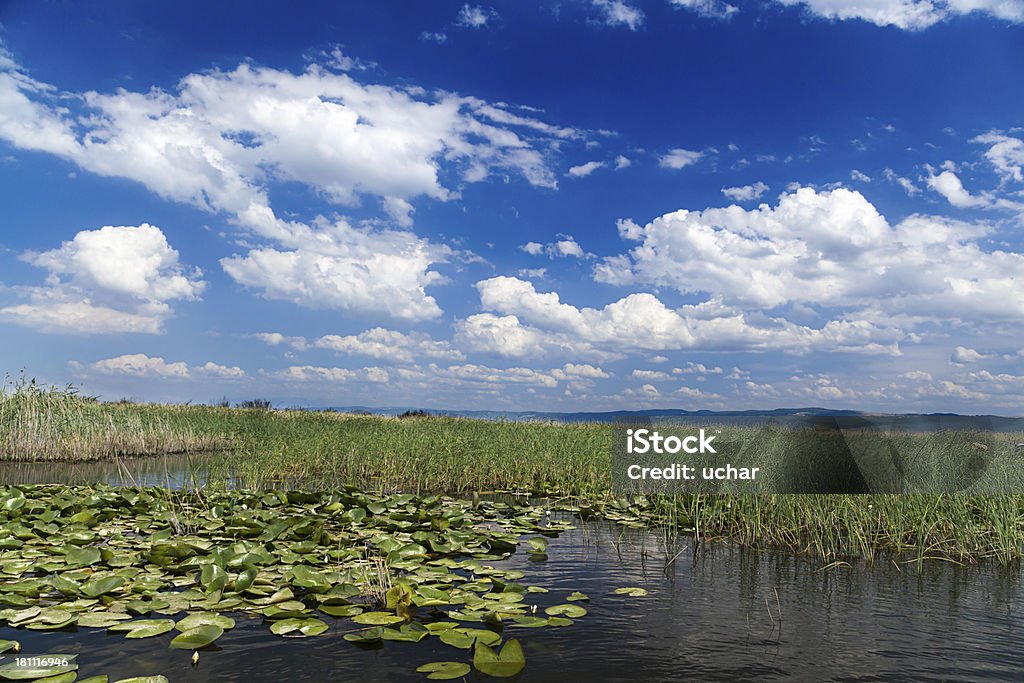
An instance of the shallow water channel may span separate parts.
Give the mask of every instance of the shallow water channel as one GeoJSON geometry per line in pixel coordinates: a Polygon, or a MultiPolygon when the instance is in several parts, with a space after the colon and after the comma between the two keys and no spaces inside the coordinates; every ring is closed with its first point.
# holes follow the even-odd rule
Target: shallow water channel
{"type": "MultiPolygon", "coordinates": [[[[522,551],[493,566],[523,570],[530,584],[548,588],[557,602],[576,590],[590,595],[587,615],[568,628],[506,629],[506,637],[518,637],[525,649],[527,666],[513,681],[586,681],[795,680],[880,681],[1021,680],[1024,676],[1024,595],[1018,570],[1004,570],[993,564],[970,568],[943,562],[899,566],[888,560],[873,565],[821,570],[819,562],[780,553],[752,552],[723,542],[694,549],[692,538],[680,538],[668,549],[660,531],[627,529],[608,522],[576,522],[577,528],[551,540],[546,561],[534,562],[522,551]],[[641,586],[649,592],[641,598],[612,594],[615,587],[641,586]]],[[[112,679],[162,673],[173,682],[384,681],[423,681],[426,675],[414,672],[418,665],[434,661],[470,661],[471,654],[429,638],[419,643],[385,642],[369,648],[342,640],[352,621],[322,616],[331,626],[323,636],[295,639],[273,636],[259,618],[235,614],[237,625],[201,654],[198,666],[192,666],[190,650],[168,650],[166,638],[127,640],[121,634],[86,628],[41,632],[0,627],[0,639],[19,640],[25,656],[57,653],[78,655],[79,678],[104,673],[112,679]]],[[[174,468],[154,461],[160,471],[133,474],[135,482],[164,485],[174,468]]],[[[473,670],[465,680],[493,680],[473,670]]],[[[8,468],[5,483],[19,483],[8,468]]]]}

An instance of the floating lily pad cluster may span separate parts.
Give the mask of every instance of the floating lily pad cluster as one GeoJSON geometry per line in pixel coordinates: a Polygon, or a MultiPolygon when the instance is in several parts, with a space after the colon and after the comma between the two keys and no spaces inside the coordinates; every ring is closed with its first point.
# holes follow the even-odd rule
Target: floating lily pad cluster
{"type": "Polygon", "coordinates": [[[284,637],[315,637],[333,629],[358,646],[375,646],[386,641],[417,642],[434,637],[471,661],[430,662],[419,669],[433,680],[464,676],[469,665],[490,676],[515,676],[526,664],[520,640],[506,636],[520,629],[568,626],[586,614],[580,592],[552,601],[543,587],[526,585],[523,571],[496,568],[491,564],[514,553],[521,542],[534,561],[546,558],[547,540],[571,525],[550,518],[543,507],[490,501],[467,501],[438,496],[378,495],[350,487],[330,492],[251,492],[173,493],[165,490],[100,487],[37,486],[0,488],[0,625],[33,630],[52,630],[73,627],[103,629],[134,639],[165,637],[171,649],[197,650],[213,643],[236,624],[234,617],[263,619],[272,633],[284,637]]]}

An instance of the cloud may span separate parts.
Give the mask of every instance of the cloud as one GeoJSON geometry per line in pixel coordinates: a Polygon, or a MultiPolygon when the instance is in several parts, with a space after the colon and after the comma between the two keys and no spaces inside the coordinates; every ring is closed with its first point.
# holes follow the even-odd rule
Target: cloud
{"type": "Polygon", "coordinates": [[[356,335],[345,336],[333,335],[324,335],[311,344],[317,348],[332,350],[337,353],[361,355],[398,362],[411,363],[431,358],[461,360],[464,355],[445,341],[435,341],[427,334],[420,332],[412,332],[408,334],[376,327],[356,335]]]}
{"type": "Polygon", "coordinates": [[[165,199],[192,204],[206,211],[227,213],[240,226],[263,238],[292,242],[308,237],[310,226],[280,219],[271,208],[267,186],[272,182],[296,182],[338,206],[355,206],[364,195],[379,198],[400,224],[407,223],[412,201],[423,196],[444,202],[459,194],[442,183],[442,175],[457,184],[481,182],[493,173],[517,173],[534,187],[557,187],[551,161],[559,141],[583,137],[583,133],[509,111],[507,106],[443,91],[363,82],[367,72],[356,73],[356,60],[339,52],[297,74],[245,63],[230,71],[216,69],[184,76],[173,93],[163,90],[63,93],[31,79],[8,57],[0,66],[0,137],[19,148],[54,153],[93,173],[136,180],[165,199]]]}
{"type": "Polygon", "coordinates": [[[583,164],[571,167],[568,171],[568,175],[572,177],[585,177],[597,170],[605,166],[605,162],[591,161],[583,164]]]}
{"type": "Polygon", "coordinates": [[[540,331],[524,327],[516,316],[500,316],[488,313],[475,314],[455,323],[455,332],[454,341],[459,348],[472,352],[493,353],[501,356],[519,358],[546,354],[548,342],[540,331]]]}
{"type": "Polygon", "coordinates": [[[418,38],[422,41],[433,42],[439,44],[444,44],[447,42],[448,38],[447,34],[443,32],[435,32],[423,31],[418,38]]]}
{"type": "Polygon", "coordinates": [[[588,364],[578,364],[568,363],[562,367],[564,368],[552,370],[552,374],[558,378],[571,379],[606,379],[611,377],[611,374],[598,367],[588,364]]]}
{"type": "Polygon", "coordinates": [[[272,346],[278,346],[285,345],[298,350],[305,350],[308,346],[308,342],[304,337],[298,336],[287,336],[283,334],[275,332],[264,332],[260,333],[254,333],[248,336],[252,337],[272,346]]]}
{"type": "Polygon", "coordinates": [[[142,378],[169,379],[193,379],[201,377],[211,377],[223,380],[238,380],[246,378],[246,372],[239,367],[222,365],[209,361],[204,364],[191,367],[185,362],[167,362],[163,357],[151,357],[141,353],[127,354],[94,362],[87,365],[72,361],[71,366],[81,372],[111,376],[115,375],[142,378]]]}
{"type": "Polygon", "coordinates": [[[604,23],[609,26],[626,26],[632,31],[636,31],[644,24],[644,14],[642,10],[622,0],[592,0],[592,4],[601,11],[604,23]]]}
{"type": "Polygon", "coordinates": [[[883,172],[884,178],[888,181],[899,185],[909,197],[913,197],[922,191],[908,178],[900,176],[890,168],[885,168],[883,172]]]}
{"type": "Polygon", "coordinates": [[[544,278],[547,274],[547,268],[528,268],[524,269],[520,269],[518,272],[519,276],[530,278],[544,278]]]}
{"type": "Polygon", "coordinates": [[[737,201],[750,201],[758,199],[769,189],[768,185],[760,181],[752,185],[722,188],[721,192],[728,198],[737,201]]]}
{"type": "Polygon", "coordinates": [[[703,157],[703,152],[687,150],[685,149],[677,148],[671,150],[659,159],[659,165],[662,167],[677,170],[696,163],[703,157]]]}
{"type": "Polygon", "coordinates": [[[668,381],[673,378],[668,373],[661,371],[634,369],[631,374],[631,377],[647,381],[668,381]]]}
{"type": "Polygon", "coordinates": [[[434,298],[426,293],[426,287],[441,282],[443,277],[431,268],[434,264],[446,262],[452,255],[451,249],[404,231],[353,227],[342,219],[331,225],[322,225],[317,234],[293,249],[285,250],[268,247],[253,249],[246,254],[223,258],[220,262],[226,273],[239,284],[257,289],[265,298],[291,301],[307,308],[340,310],[367,315],[377,313],[404,320],[423,320],[441,316],[441,311],[434,298]]]}
{"type": "Polygon", "coordinates": [[[93,304],[90,300],[72,301],[60,301],[51,296],[53,290],[41,290],[30,295],[31,303],[8,306],[0,309],[0,322],[9,322],[29,327],[40,332],[93,335],[124,333],[157,334],[163,331],[163,321],[169,314],[167,307],[141,307],[141,312],[133,313],[93,304]]]}
{"type": "MultiPolygon", "coordinates": [[[[686,368],[673,368],[672,374],[677,375],[681,374],[716,375],[724,374],[724,370],[719,366],[708,367],[701,363],[687,362],[686,368]]],[[[737,368],[733,368],[732,375],[738,378],[744,373],[737,368]]]]}
{"type": "Polygon", "coordinates": [[[546,253],[551,259],[567,257],[581,259],[593,258],[594,254],[585,251],[575,240],[571,235],[559,235],[559,239],[549,243],[528,242],[520,246],[521,250],[531,255],[537,256],[546,253]]]}
{"type": "Polygon", "coordinates": [[[333,69],[344,71],[362,71],[377,68],[378,64],[371,62],[367,62],[360,59],[346,55],[343,50],[341,45],[337,45],[329,52],[322,53],[326,59],[325,65],[333,69]]]}
{"type": "Polygon", "coordinates": [[[961,346],[957,346],[951,355],[950,361],[957,364],[975,363],[986,358],[987,356],[973,349],[961,346]]]}
{"type": "Polygon", "coordinates": [[[118,374],[139,377],[177,378],[189,378],[190,370],[187,364],[183,362],[167,363],[162,357],[150,357],[144,354],[129,354],[94,362],[87,367],[91,370],[101,374],[118,374]]]}
{"type": "Polygon", "coordinates": [[[178,252],[171,248],[163,232],[155,226],[143,224],[139,226],[106,226],[96,230],[78,232],[72,240],[64,242],[60,248],[42,253],[27,252],[21,260],[50,271],[51,280],[91,290],[99,289],[136,298],[157,301],[197,299],[206,284],[198,279],[199,272],[188,273],[180,264],[178,252]]]}
{"type": "Polygon", "coordinates": [[[678,9],[686,9],[706,18],[728,19],[737,12],[738,8],[721,0],[669,0],[672,5],[678,9]]]}
{"type": "Polygon", "coordinates": [[[863,20],[879,26],[892,26],[907,30],[921,30],[948,19],[973,13],[983,14],[1012,23],[1024,22],[1024,3],[1019,0],[909,0],[860,0],[777,0],[785,5],[799,5],[805,7],[810,13],[827,19],[848,20],[863,20]]]}
{"type": "Polygon", "coordinates": [[[270,374],[271,377],[288,382],[309,383],[331,383],[364,382],[379,384],[385,384],[389,382],[391,377],[386,369],[378,367],[369,367],[358,369],[353,369],[305,365],[303,366],[292,366],[270,374]]]}
{"type": "Polygon", "coordinates": [[[240,379],[245,377],[246,373],[239,366],[228,366],[220,365],[212,362],[208,362],[203,365],[195,367],[194,371],[199,374],[226,379],[240,379]]]}
{"type": "Polygon", "coordinates": [[[866,174],[862,172],[857,169],[853,169],[850,173],[851,180],[858,182],[867,183],[872,182],[872,178],[866,174]]]}
{"type": "Polygon", "coordinates": [[[495,324],[500,320],[500,333],[476,336],[476,349],[503,353],[503,338],[514,336],[527,341],[517,355],[543,351],[549,353],[570,352],[578,357],[615,357],[627,353],[691,349],[736,350],[772,350],[794,353],[804,353],[813,349],[892,354],[899,353],[896,343],[902,336],[900,332],[864,322],[832,321],[818,329],[803,327],[784,320],[732,310],[715,310],[713,306],[685,306],[676,311],[649,293],[635,293],[601,308],[579,308],[562,302],[558,293],[538,293],[532,283],[505,276],[477,282],[482,307],[488,311],[486,321],[495,324]]]}
{"type": "Polygon", "coordinates": [[[947,199],[951,205],[960,208],[1004,209],[1020,212],[1024,210],[1024,203],[999,197],[990,191],[984,191],[978,194],[972,194],[965,188],[959,176],[951,169],[955,166],[948,161],[943,165],[946,169],[935,175],[935,169],[929,166],[925,167],[929,174],[925,180],[929,188],[937,192],[947,199]]]}
{"type": "Polygon", "coordinates": [[[929,187],[943,196],[954,206],[959,208],[980,207],[985,206],[989,203],[985,198],[972,196],[964,187],[959,177],[954,173],[947,170],[935,175],[929,175],[926,181],[929,187]]]}
{"type": "Polygon", "coordinates": [[[975,225],[932,216],[913,215],[892,227],[860,193],[841,188],[822,192],[805,187],[781,196],[777,206],[764,205],[749,212],[738,206],[700,211],[681,210],[663,215],[645,226],[620,220],[621,237],[641,244],[625,256],[607,258],[595,268],[595,278],[611,284],[671,287],[682,293],[708,296],[707,304],[762,312],[796,304],[836,311],[845,319],[889,323],[894,315],[907,325],[961,321],[1016,320],[1024,313],[1018,282],[1024,281],[1024,255],[1007,251],[985,251],[981,242],[991,229],[986,224],[975,225]]]}
{"type": "Polygon", "coordinates": [[[179,300],[197,300],[205,287],[201,271],[183,266],[179,261],[179,256],[158,227],[143,223],[139,226],[106,226],[99,229],[82,231],[56,249],[44,252],[25,252],[20,259],[49,272],[45,286],[16,288],[17,293],[29,302],[0,308],[0,320],[17,323],[45,332],[60,332],[84,334],[159,333],[173,312],[168,302],[179,300]]]}
{"type": "Polygon", "coordinates": [[[416,198],[446,201],[458,196],[463,184],[481,182],[491,175],[516,173],[534,187],[557,188],[552,160],[562,142],[585,137],[582,131],[553,125],[500,104],[438,90],[363,82],[369,72],[360,61],[337,50],[299,74],[245,63],[232,70],[213,70],[185,75],[174,90],[58,93],[54,87],[31,79],[5,52],[0,63],[0,137],[17,147],[56,154],[95,174],[136,180],[165,199],[191,204],[205,211],[224,213],[246,233],[250,252],[220,262],[231,277],[269,297],[304,305],[415,320],[441,315],[436,303],[423,289],[441,279],[430,267],[447,259],[452,251],[407,232],[349,227],[344,219],[282,220],[272,208],[268,191],[272,183],[293,182],[337,206],[356,206],[365,197],[374,197],[397,227],[410,227],[416,198]],[[397,277],[381,275],[380,266],[395,266],[397,277]]]}
{"type": "Polygon", "coordinates": [[[987,159],[1002,177],[1004,181],[1024,182],[1024,140],[1006,135],[998,131],[991,131],[973,138],[971,142],[989,145],[988,150],[984,153],[987,159]]]}
{"type": "Polygon", "coordinates": [[[620,170],[630,167],[632,162],[626,157],[622,155],[618,155],[615,160],[615,170],[620,170]]]}
{"type": "Polygon", "coordinates": [[[498,18],[497,12],[490,8],[485,8],[481,6],[472,6],[468,4],[464,4],[460,10],[455,23],[459,26],[477,29],[484,27],[491,21],[498,18]]]}

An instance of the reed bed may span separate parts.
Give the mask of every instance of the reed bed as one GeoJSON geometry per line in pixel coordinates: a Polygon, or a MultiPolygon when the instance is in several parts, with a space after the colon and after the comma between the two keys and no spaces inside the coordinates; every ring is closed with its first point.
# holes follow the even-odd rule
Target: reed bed
{"type": "Polygon", "coordinates": [[[223,419],[217,419],[213,409],[186,406],[118,404],[101,403],[70,388],[61,389],[23,380],[0,391],[0,459],[11,461],[89,461],[115,458],[222,450],[232,446],[223,419]]]}

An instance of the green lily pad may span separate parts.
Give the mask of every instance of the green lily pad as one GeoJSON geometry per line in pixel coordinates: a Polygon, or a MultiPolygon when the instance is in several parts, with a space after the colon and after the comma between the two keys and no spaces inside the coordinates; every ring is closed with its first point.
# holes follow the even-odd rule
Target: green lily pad
{"type": "Polygon", "coordinates": [[[169,632],[175,628],[175,622],[171,619],[147,619],[120,623],[110,627],[109,630],[115,632],[125,632],[125,639],[139,639],[157,636],[169,632]]]}
{"type": "Polygon", "coordinates": [[[318,610],[330,616],[337,617],[353,617],[363,612],[363,607],[357,605],[321,605],[318,610]]]}
{"type": "Polygon", "coordinates": [[[77,672],[73,671],[37,679],[32,683],[74,683],[77,678],[77,672]]]}
{"type": "Polygon", "coordinates": [[[458,628],[441,631],[440,640],[446,644],[463,649],[468,649],[472,646],[474,642],[480,642],[492,646],[501,643],[501,636],[496,632],[484,629],[462,628],[458,628]]]}
{"type": "Polygon", "coordinates": [[[624,587],[615,589],[612,593],[619,595],[625,595],[631,597],[642,597],[648,595],[648,591],[646,589],[639,587],[624,587]]]}
{"type": "Polygon", "coordinates": [[[70,547],[65,554],[65,561],[69,567],[80,567],[91,566],[100,563],[102,558],[100,550],[94,547],[86,547],[82,548],[74,547],[70,547]]]}
{"type": "Polygon", "coordinates": [[[423,625],[416,623],[411,624],[404,624],[399,629],[389,628],[383,629],[382,635],[382,639],[386,640],[402,642],[418,642],[427,637],[430,633],[423,625]]]}
{"type": "Polygon", "coordinates": [[[8,640],[0,640],[0,653],[11,651],[15,651],[16,652],[20,650],[20,645],[18,641],[8,640]]]}
{"type": "Polygon", "coordinates": [[[474,649],[473,666],[482,673],[496,677],[512,677],[521,672],[525,667],[525,655],[519,641],[515,639],[510,639],[504,644],[499,653],[481,642],[477,642],[474,649]]]}
{"type": "Polygon", "coordinates": [[[70,625],[75,619],[74,615],[70,612],[63,609],[49,607],[41,610],[39,614],[34,617],[31,622],[26,624],[26,628],[33,630],[55,630],[70,625]]]}
{"type": "Polygon", "coordinates": [[[393,624],[405,621],[404,618],[400,617],[388,612],[367,612],[354,616],[352,619],[355,623],[367,625],[386,625],[393,624]]]}
{"type": "Polygon", "coordinates": [[[572,602],[579,601],[589,601],[590,599],[588,595],[584,593],[576,591],[570,594],[565,600],[572,602]]]}
{"type": "Polygon", "coordinates": [[[77,618],[77,626],[87,628],[107,628],[114,625],[131,619],[131,615],[126,613],[110,612],[89,612],[79,614],[77,618]]]}
{"type": "Polygon", "coordinates": [[[208,646],[218,639],[225,632],[221,627],[211,624],[204,624],[185,631],[171,640],[169,647],[172,649],[197,649],[208,646]]]}
{"type": "Polygon", "coordinates": [[[360,644],[368,644],[378,642],[382,639],[383,627],[375,627],[373,628],[365,629],[358,631],[344,634],[343,638],[348,641],[360,644]]]}
{"type": "Polygon", "coordinates": [[[466,675],[471,671],[471,667],[465,663],[457,662],[445,661],[443,662],[434,662],[422,665],[415,670],[420,673],[428,673],[427,678],[433,680],[450,680],[462,677],[466,675]]]}
{"type": "Polygon", "coordinates": [[[82,585],[82,592],[89,597],[98,597],[105,594],[111,593],[125,584],[125,578],[115,575],[91,580],[82,585]]]}
{"type": "Polygon", "coordinates": [[[213,625],[218,627],[225,631],[234,628],[235,622],[232,618],[219,614],[208,612],[199,612],[189,614],[176,623],[174,627],[178,630],[183,632],[205,625],[213,625]]]}
{"type": "Polygon", "coordinates": [[[549,607],[544,610],[547,615],[554,616],[564,616],[572,618],[577,618],[585,616],[587,614],[587,610],[579,605],[569,604],[562,604],[549,607]]]}
{"type": "Polygon", "coordinates": [[[78,665],[73,655],[53,654],[48,654],[45,658],[47,662],[39,666],[18,666],[18,662],[14,661],[0,666],[0,678],[11,680],[31,680],[64,674],[70,672],[77,671],[78,665]]]}
{"type": "Polygon", "coordinates": [[[274,622],[269,629],[276,635],[309,636],[315,636],[324,633],[328,628],[328,624],[316,618],[290,618],[274,622]]]}
{"type": "Polygon", "coordinates": [[[159,675],[154,676],[144,676],[121,679],[113,683],[169,683],[169,680],[165,676],[159,675]]]}

